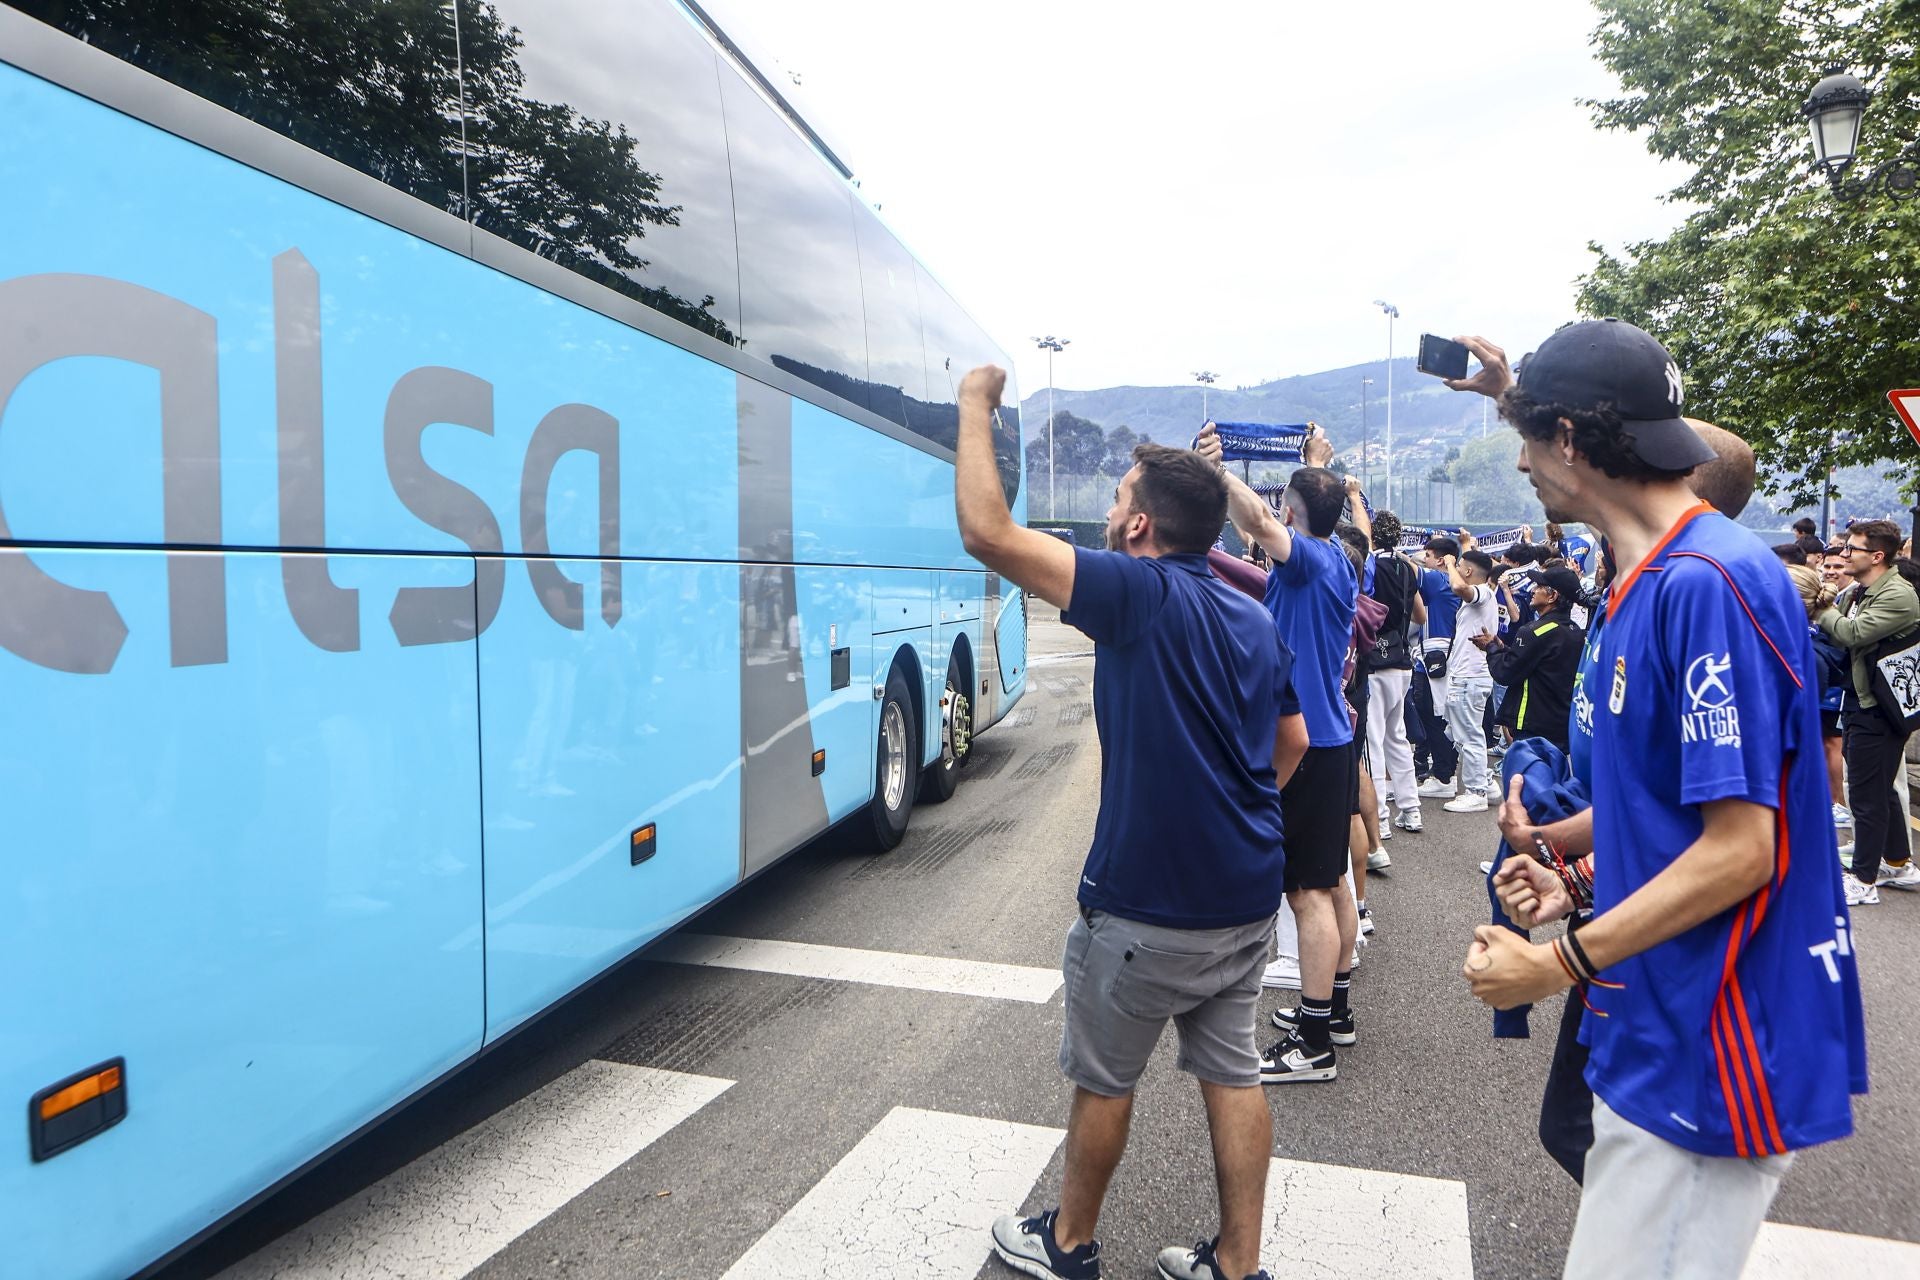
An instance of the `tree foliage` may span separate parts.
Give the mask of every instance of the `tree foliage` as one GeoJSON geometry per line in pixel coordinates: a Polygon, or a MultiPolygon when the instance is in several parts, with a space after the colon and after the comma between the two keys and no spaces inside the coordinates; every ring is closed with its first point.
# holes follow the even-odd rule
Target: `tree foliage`
{"type": "Polygon", "coordinates": [[[1457,487],[1462,519],[1475,522],[1488,521],[1543,524],[1544,516],[1530,482],[1515,466],[1519,441],[1510,431],[1467,443],[1451,466],[1451,478],[1457,487]]]}
{"type": "Polygon", "coordinates": [[[1662,338],[1687,375],[1687,411],[1739,432],[1754,445],[1775,491],[1791,502],[1817,501],[1825,465],[1913,459],[1915,448],[1884,399],[1889,389],[1920,384],[1920,203],[1898,204],[1879,193],[1858,204],[1839,203],[1813,171],[1800,104],[1828,66],[1847,66],[1876,92],[1863,127],[1856,173],[1871,169],[1920,135],[1920,5],[1910,0],[1709,0],[1597,0],[1603,20],[1592,38],[1600,60],[1621,79],[1622,96],[1589,103],[1599,127],[1642,133],[1653,154],[1693,169],[1669,198],[1697,207],[1669,237],[1629,245],[1618,257],[1596,244],[1597,264],[1580,283],[1581,311],[1630,319],[1662,338]]]}

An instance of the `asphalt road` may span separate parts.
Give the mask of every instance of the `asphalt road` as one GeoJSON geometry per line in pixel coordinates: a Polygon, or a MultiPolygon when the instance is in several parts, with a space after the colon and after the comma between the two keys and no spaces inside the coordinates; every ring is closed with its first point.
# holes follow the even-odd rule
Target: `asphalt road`
{"type": "MultiPolygon", "coordinates": [[[[1069,1094],[1054,1064],[1062,1018],[1058,991],[1042,1003],[824,977],[667,962],[656,952],[628,963],[164,1272],[171,1279],[215,1274],[259,1250],[309,1250],[307,1220],[392,1175],[404,1179],[542,1088],[593,1062],[648,1067],[732,1084],[527,1226],[469,1273],[477,1277],[721,1277],[791,1214],[896,1108],[1064,1130],[1069,1094]]],[[[1362,1043],[1341,1053],[1338,1081],[1271,1089],[1276,1158],[1463,1183],[1473,1274],[1490,1278],[1558,1275],[1578,1190],[1538,1148],[1533,1125],[1559,1003],[1535,1010],[1536,1039],[1494,1042],[1487,1013],[1468,997],[1458,973],[1472,926],[1487,916],[1479,863],[1495,840],[1492,814],[1449,815],[1428,804],[1426,832],[1392,839],[1393,868],[1368,893],[1380,928],[1354,981],[1362,1043]]],[[[954,800],[917,811],[906,844],[883,859],[858,856],[830,837],[796,854],[687,927],[692,933],[1056,969],[1097,804],[1099,752],[1091,712],[1092,658],[1084,638],[1035,611],[1033,685],[1015,713],[985,736],[954,800]]],[[[1908,1187],[1920,1116],[1909,1082],[1920,1059],[1920,1011],[1904,969],[1920,932],[1920,896],[1885,893],[1886,903],[1856,913],[1877,1093],[1856,1102],[1857,1136],[1801,1155],[1771,1215],[1779,1222],[1920,1243],[1920,1219],[1908,1187]]],[[[1216,1214],[1205,1124],[1196,1088],[1175,1069],[1169,1032],[1140,1087],[1129,1153],[1113,1184],[1102,1228],[1108,1277],[1147,1276],[1157,1249],[1212,1234],[1216,1214]]],[[[1431,1274],[1331,1220],[1293,1223],[1321,1265],[1290,1263],[1275,1275],[1431,1274]]],[[[1056,1147],[1025,1190],[1028,1211],[1054,1203],[1064,1151],[1056,1147]]],[[[885,1279],[925,1273],[881,1249],[845,1273],[885,1279]]],[[[1853,1280],[1886,1273],[1837,1253],[1825,1256],[1853,1280]]],[[[980,1243],[979,1277],[1010,1276],[980,1243]]],[[[370,1236],[391,1226],[364,1220],[346,1230],[370,1236]]],[[[384,1275],[371,1264],[316,1273],[384,1275]]],[[[432,1176],[457,1180],[464,1155],[432,1176]]]]}

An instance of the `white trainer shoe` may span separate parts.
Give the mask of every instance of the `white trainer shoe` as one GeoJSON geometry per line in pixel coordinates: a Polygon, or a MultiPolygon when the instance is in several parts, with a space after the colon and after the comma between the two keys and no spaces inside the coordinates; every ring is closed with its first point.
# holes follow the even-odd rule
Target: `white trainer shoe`
{"type": "Polygon", "coordinates": [[[1262,977],[1262,987],[1268,989],[1299,990],[1301,985],[1300,971],[1298,958],[1281,955],[1265,967],[1262,977]]]}
{"type": "Polygon", "coordinates": [[[1421,811],[1418,807],[1400,810],[1393,820],[1393,826],[1411,833],[1419,833],[1423,831],[1423,823],[1421,811]]]}
{"type": "Polygon", "coordinates": [[[1838,846],[1838,855],[1840,863],[1843,869],[1850,868],[1855,850],[1855,842],[1850,841],[1838,846]]]}
{"type": "Polygon", "coordinates": [[[1832,806],[1832,817],[1834,826],[1838,828],[1853,828],[1853,817],[1847,807],[1835,801],[1832,806]]]}
{"type": "Polygon", "coordinates": [[[1392,866],[1392,857],[1382,848],[1377,848],[1367,853],[1367,866],[1370,871],[1382,871],[1388,869],[1392,866]]]}
{"type": "Polygon", "coordinates": [[[1885,887],[1911,891],[1920,890],[1920,867],[1910,860],[1896,867],[1892,864],[1883,863],[1876,881],[1876,887],[1885,887]]]}
{"type": "Polygon", "coordinates": [[[1473,792],[1464,792],[1442,806],[1445,811],[1455,813],[1485,812],[1489,807],[1487,798],[1484,794],[1473,792]]]}
{"type": "Polygon", "coordinates": [[[1456,791],[1455,783],[1451,779],[1446,780],[1431,778],[1419,786],[1418,793],[1420,797],[1441,798],[1449,798],[1455,795],[1456,791]]]}
{"type": "Polygon", "coordinates": [[[1880,901],[1877,886],[1868,885],[1849,874],[1843,877],[1845,890],[1845,900],[1848,907],[1867,905],[1878,905],[1880,901]]]}

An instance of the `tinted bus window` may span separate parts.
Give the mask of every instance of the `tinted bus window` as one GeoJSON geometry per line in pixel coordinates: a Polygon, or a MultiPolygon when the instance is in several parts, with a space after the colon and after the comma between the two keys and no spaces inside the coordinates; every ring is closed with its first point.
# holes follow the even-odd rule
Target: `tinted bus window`
{"type": "Polygon", "coordinates": [[[873,213],[855,201],[872,411],[902,426],[910,425],[909,404],[926,400],[924,348],[914,260],[873,213]]]}
{"type": "Polygon", "coordinates": [[[225,0],[181,0],[163,5],[147,0],[3,0],[12,6],[170,82],[436,206],[458,211],[462,192],[459,96],[452,13],[443,6],[342,0],[258,0],[244,5],[225,0]]]}
{"type": "Polygon", "coordinates": [[[660,0],[608,5],[598,0],[460,0],[460,44],[467,85],[468,183],[476,224],[727,342],[741,332],[731,189],[715,52],[677,8],[660,0]]]}
{"type": "Polygon", "coordinates": [[[928,393],[925,401],[913,406],[915,420],[909,428],[949,448],[957,442],[957,386],[970,368],[993,363],[1009,371],[1009,381],[995,434],[996,459],[1009,503],[1017,495],[1020,473],[1017,392],[1011,378],[1012,363],[924,269],[916,268],[924,334],[925,363],[928,393]]]}
{"type": "Polygon", "coordinates": [[[870,406],[865,330],[850,192],[835,172],[731,67],[723,67],[722,78],[739,247],[744,345],[748,353],[865,408],[870,406]]]}

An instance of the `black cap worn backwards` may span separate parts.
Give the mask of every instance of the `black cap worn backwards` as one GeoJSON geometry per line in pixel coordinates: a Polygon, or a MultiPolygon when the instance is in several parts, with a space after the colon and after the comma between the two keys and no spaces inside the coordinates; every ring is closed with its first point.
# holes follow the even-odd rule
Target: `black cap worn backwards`
{"type": "Polygon", "coordinates": [[[1636,455],[1655,469],[1678,472],[1713,460],[1717,455],[1681,416],[1683,389],[1679,368],[1661,344],[1644,330],[1616,318],[1575,323],[1556,332],[1522,362],[1517,372],[1518,387],[1537,401],[1589,411],[1609,402],[1622,421],[1622,431],[1636,455]]]}
{"type": "Polygon", "coordinates": [[[1572,569],[1561,566],[1530,569],[1525,573],[1532,581],[1555,592],[1563,603],[1570,605],[1578,601],[1582,590],[1581,580],[1572,569]]]}

